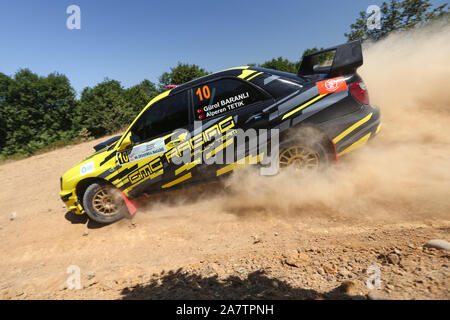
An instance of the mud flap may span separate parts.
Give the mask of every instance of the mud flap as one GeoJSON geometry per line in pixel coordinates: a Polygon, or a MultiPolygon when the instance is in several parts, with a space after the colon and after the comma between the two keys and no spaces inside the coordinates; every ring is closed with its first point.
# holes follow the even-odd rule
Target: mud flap
{"type": "Polygon", "coordinates": [[[332,144],[334,153],[333,154],[335,163],[336,162],[338,162],[338,155],[336,146],[332,139],[329,139],[329,140],[331,143],[332,144]]]}
{"type": "Polygon", "coordinates": [[[139,201],[134,199],[129,199],[122,191],[118,190],[122,196],[129,212],[130,216],[133,216],[139,208],[139,201]]]}

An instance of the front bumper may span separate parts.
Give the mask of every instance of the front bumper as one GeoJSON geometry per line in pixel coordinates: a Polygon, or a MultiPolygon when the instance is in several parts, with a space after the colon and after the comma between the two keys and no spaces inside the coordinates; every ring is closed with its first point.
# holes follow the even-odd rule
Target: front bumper
{"type": "Polygon", "coordinates": [[[64,190],[60,192],[60,197],[63,202],[64,202],[68,209],[76,214],[83,214],[84,210],[76,194],[76,190],[75,189],[73,190],[69,190],[71,191],[64,190]]]}

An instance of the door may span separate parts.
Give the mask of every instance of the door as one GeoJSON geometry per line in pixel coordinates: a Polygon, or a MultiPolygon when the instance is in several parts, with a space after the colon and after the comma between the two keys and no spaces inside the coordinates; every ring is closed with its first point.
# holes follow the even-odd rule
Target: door
{"type": "Polygon", "coordinates": [[[185,130],[189,131],[191,127],[189,111],[189,97],[188,90],[180,93],[166,97],[150,106],[136,121],[131,129],[131,136],[132,144],[130,148],[117,154],[118,163],[123,167],[122,171],[127,173],[123,175],[124,183],[120,188],[124,190],[129,188],[129,195],[134,196],[138,196],[143,192],[151,192],[159,190],[172,179],[175,168],[173,164],[167,156],[175,145],[182,140],[176,136],[181,130],[185,130]]]}
{"type": "Polygon", "coordinates": [[[198,85],[192,89],[194,128],[194,136],[198,136],[199,132],[202,131],[203,147],[203,156],[202,163],[196,166],[195,171],[198,177],[205,178],[216,177],[228,172],[226,168],[233,168],[232,163],[248,155],[251,144],[246,144],[243,149],[239,150],[236,145],[237,139],[237,133],[259,134],[257,130],[249,133],[248,129],[258,129],[258,116],[264,108],[274,102],[273,98],[266,92],[247,81],[235,78],[221,78],[198,85]],[[230,149],[234,152],[233,159],[228,153],[230,149]]]}

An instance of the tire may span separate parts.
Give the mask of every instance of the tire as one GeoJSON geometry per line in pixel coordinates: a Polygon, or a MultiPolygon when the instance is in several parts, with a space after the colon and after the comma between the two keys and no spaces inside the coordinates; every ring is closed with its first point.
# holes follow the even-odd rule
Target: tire
{"type": "Polygon", "coordinates": [[[328,150],[325,138],[309,134],[303,134],[300,130],[295,136],[289,137],[280,143],[279,152],[279,165],[281,170],[286,168],[292,166],[297,170],[303,170],[307,171],[322,170],[329,166],[330,160],[330,154],[328,150]]]}
{"type": "Polygon", "coordinates": [[[86,190],[83,197],[83,206],[88,216],[94,221],[105,224],[117,221],[128,215],[128,210],[121,195],[115,187],[106,183],[92,183],[86,190]]]}

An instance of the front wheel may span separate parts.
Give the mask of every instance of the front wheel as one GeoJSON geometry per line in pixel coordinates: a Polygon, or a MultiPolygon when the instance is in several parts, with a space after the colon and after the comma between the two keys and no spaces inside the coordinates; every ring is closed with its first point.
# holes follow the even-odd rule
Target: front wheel
{"type": "Polygon", "coordinates": [[[92,183],[86,190],[83,197],[83,207],[90,218],[99,223],[111,223],[119,220],[126,216],[128,212],[127,208],[121,195],[115,187],[106,183],[92,183]]]}

